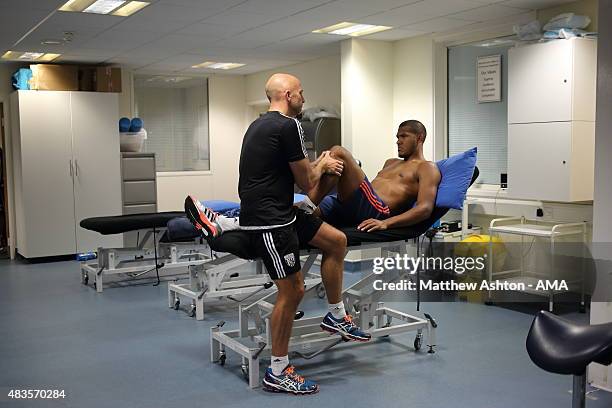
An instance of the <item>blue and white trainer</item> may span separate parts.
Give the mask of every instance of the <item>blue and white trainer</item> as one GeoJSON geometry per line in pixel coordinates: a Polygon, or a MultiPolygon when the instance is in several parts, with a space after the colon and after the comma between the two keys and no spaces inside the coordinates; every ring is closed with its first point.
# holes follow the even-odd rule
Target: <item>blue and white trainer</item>
{"type": "Polygon", "coordinates": [[[352,317],[350,315],[346,315],[343,319],[338,320],[334,318],[331,312],[328,312],[320,325],[321,328],[327,332],[340,334],[342,336],[346,339],[355,341],[364,342],[371,340],[371,335],[363,331],[352,321],[352,317]]]}
{"type": "Polygon", "coordinates": [[[319,392],[319,386],[314,382],[306,379],[295,372],[295,367],[288,365],[279,376],[275,376],[272,371],[271,367],[267,367],[263,383],[263,387],[265,391],[284,393],[291,393],[297,395],[313,394],[319,392]]]}

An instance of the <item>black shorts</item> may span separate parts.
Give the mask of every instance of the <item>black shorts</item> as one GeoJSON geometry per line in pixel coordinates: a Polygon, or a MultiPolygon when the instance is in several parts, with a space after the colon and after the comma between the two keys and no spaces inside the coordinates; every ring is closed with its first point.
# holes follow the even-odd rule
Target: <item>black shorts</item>
{"type": "Polygon", "coordinates": [[[256,252],[257,256],[261,258],[269,274],[273,280],[282,279],[301,270],[301,265],[299,256],[300,246],[304,246],[313,239],[323,222],[321,219],[311,214],[298,210],[296,213],[296,221],[289,226],[259,231],[248,231],[251,235],[251,242],[256,252]]]}

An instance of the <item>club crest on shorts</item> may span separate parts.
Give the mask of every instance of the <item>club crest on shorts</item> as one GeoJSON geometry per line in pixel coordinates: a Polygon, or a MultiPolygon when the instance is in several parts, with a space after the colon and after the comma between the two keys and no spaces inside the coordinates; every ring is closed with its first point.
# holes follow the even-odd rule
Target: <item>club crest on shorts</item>
{"type": "Polygon", "coordinates": [[[285,254],[284,258],[286,262],[289,267],[293,267],[295,264],[295,257],[293,253],[291,253],[286,255],[285,254]]]}

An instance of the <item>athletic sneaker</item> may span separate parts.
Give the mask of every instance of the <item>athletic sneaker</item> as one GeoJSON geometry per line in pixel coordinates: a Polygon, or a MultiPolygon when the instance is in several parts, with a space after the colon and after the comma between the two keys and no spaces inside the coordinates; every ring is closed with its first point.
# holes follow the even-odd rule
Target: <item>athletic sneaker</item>
{"type": "Polygon", "coordinates": [[[217,237],[220,233],[220,229],[217,224],[216,220],[219,214],[206,207],[198,200],[194,197],[188,195],[185,200],[184,206],[187,217],[197,230],[201,231],[208,237],[217,237]]]}
{"type": "Polygon", "coordinates": [[[343,319],[337,320],[333,317],[332,313],[328,312],[320,325],[322,329],[331,333],[338,333],[346,339],[355,341],[366,342],[371,339],[371,335],[363,331],[352,321],[352,317],[349,315],[345,316],[343,319]]]}
{"type": "Polygon", "coordinates": [[[296,395],[313,394],[319,392],[319,386],[314,382],[306,379],[296,373],[294,366],[287,366],[279,376],[275,376],[272,371],[271,367],[267,367],[263,383],[264,390],[274,392],[291,393],[296,395]]]}

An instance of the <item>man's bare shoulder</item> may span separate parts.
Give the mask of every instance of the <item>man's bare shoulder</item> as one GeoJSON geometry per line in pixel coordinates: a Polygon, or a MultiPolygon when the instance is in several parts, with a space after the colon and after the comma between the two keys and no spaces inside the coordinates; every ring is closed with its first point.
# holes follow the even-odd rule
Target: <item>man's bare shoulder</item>
{"type": "Polygon", "coordinates": [[[419,163],[417,168],[417,172],[421,175],[430,175],[436,178],[440,178],[440,173],[436,163],[429,161],[424,160],[419,163]]]}

